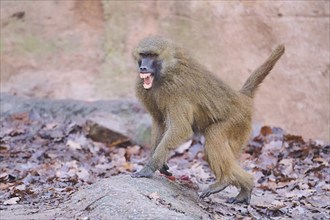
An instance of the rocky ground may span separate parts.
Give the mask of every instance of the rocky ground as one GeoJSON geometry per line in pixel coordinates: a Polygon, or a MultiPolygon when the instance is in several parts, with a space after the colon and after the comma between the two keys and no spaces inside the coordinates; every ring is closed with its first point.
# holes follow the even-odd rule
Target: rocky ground
{"type": "Polygon", "coordinates": [[[330,213],[330,167],[330,146],[318,141],[306,140],[302,137],[288,134],[280,128],[264,126],[251,139],[240,159],[241,164],[255,177],[255,184],[250,205],[235,205],[226,203],[227,198],[237,195],[237,189],[231,187],[202,201],[197,194],[215,180],[204,158],[203,138],[191,140],[172,152],[169,158],[171,177],[162,176],[157,172],[152,179],[131,179],[130,174],[142,168],[149,151],[148,148],[142,147],[148,138],[142,131],[148,132],[151,121],[138,104],[131,101],[91,102],[39,100],[35,99],[22,99],[1,93],[0,172],[0,219],[262,219],[266,218],[283,219],[327,219],[330,213]],[[93,120],[102,116],[104,120],[93,120]]]}

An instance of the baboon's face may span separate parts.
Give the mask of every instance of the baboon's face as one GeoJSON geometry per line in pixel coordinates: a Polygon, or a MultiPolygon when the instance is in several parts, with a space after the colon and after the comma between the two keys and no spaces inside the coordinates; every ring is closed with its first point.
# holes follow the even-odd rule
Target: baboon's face
{"type": "Polygon", "coordinates": [[[140,53],[139,55],[140,59],[138,60],[138,64],[140,76],[141,80],[143,80],[143,87],[146,89],[151,89],[153,85],[155,79],[158,79],[160,75],[161,65],[158,54],[150,53],[140,53]]]}
{"type": "Polygon", "coordinates": [[[168,42],[161,37],[157,36],[149,37],[142,40],[139,44],[133,51],[133,55],[138,65],[138,69],[140,76],[141,80],[143,80],[143,87],[146,89],[150,89],[160,80],[161,76],[164,72],[163,70],[166,65],[165,65],[167,57],[166,55],[168,50],[168,42]]]}

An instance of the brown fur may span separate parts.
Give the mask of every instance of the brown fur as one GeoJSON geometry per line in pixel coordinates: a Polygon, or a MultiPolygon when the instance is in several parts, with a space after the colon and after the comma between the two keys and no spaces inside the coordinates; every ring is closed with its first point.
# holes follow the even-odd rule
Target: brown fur
{"type": "Polygon", "coordinates": [[[249,203],[253,186],[253,177],[239,166],[237,159],[246,143],[250,134],[253,106],[253,96],[258,86],[267,75],[277,61],[284,52],[284,46],[280,45],[272,54],[265,63],[252,74],[239,92],[232,89],[221,80],[212,75],[207,69],[192,58],[182,49],[171,42],[159,37],[150,37],[143,40],[132,53],[138,62],[141,53],[152,53],[158,55],[158,59],[162,64],[159,78],[149,90],[142,88],[143,81],[139,79],[136,85],[136,94],[153,118],[152,141],[153,146],[149,162],[141,171],[132,176],[137,177],[150,177],[154,171],[161,169],[166,163],[169,150],[174,149],[191,137],[195,130],[205,135],[205,149],[209,165],[218,180],[201,194],[202,198],[222,190],[229,185],[235,185],[241,189],[237,197],[229,200],[229,202],[244,202],[249,203]]]}

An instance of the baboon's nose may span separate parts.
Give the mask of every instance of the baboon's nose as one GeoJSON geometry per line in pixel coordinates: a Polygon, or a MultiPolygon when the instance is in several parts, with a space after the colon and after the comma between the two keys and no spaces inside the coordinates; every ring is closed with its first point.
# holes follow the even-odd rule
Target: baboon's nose
{"type": "Polygon", "coordinates": [[[149,69],[147,67],[143,66],[140,67],[140,72],[145,72],[149,69]]]}

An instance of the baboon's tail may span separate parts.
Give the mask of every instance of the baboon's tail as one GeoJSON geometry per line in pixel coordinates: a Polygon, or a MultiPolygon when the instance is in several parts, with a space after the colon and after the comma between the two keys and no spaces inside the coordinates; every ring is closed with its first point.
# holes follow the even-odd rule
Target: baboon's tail
{"type": "Polygon", "coordinates": [[[285,50],[285,49],[284,45],[279,45],[272,53],[266,61],[259,67],[254,71],[244,84],[240,92],[248,96],[253,98],[254,95],[258,87],[269,73],[271,71],[275,64],[283,54],[285,50]]]}

